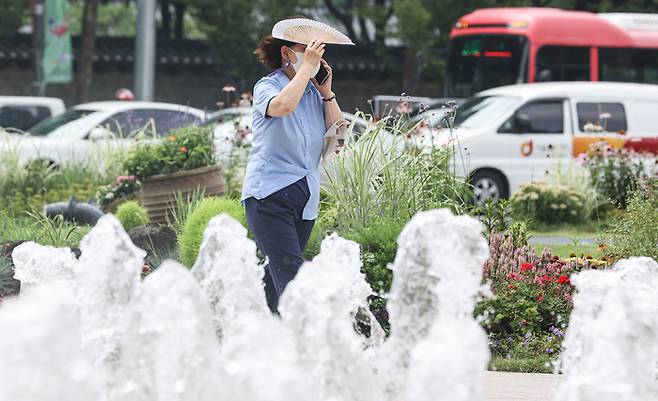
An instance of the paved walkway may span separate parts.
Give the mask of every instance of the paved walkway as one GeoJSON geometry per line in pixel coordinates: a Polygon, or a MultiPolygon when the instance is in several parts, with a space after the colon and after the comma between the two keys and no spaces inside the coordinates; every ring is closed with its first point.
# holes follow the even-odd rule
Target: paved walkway
{"type": "Polygon", "coordinates": [[[488,371],[485,375],[483,384],[484,388],[484,399],[487,401],[551,401],[560,376],[551,374],[534,374],[522,373],[494,372],[488,371]]]}

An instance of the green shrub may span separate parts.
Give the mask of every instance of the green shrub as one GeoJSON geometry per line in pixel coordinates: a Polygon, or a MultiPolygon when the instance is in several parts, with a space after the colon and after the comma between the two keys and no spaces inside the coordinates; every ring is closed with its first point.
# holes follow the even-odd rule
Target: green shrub
{"type": "Polygon", "coordinates": [[[608,251],[617,258],[624,258],[632,256],[648,256],[658,261],[658,179],[633,194],[629,200],[626,214],[614,219],[608,232],[610,243],[608,251]]]}
{"type": "Polygon", "coordinates": [[[584,209],[585,202],[582,195],[567,186],[539,182],[522,185],[519,189],[510,199],[513,215],[517,218],[530,220],[534,223],[545,224],[554,224],[567,222],[576,223],[584,221],[586,217],[585,208],[584,209]]]}
{"type": "Polygon", "coordinates": [[[213,142],[213,132],[212,127],[200,127],[190,126],[173,131],[170,135],[160,141],[147,140],[138,144],[131,149],[123,160],[123,166],[126,171],[141,181],[149,177],[160,174],[166,174],[213,165],[215,161],[213,142]]]}
{"type": "Polygon", "coordinates": [[[386,308],[386,300],[382,296],[389,292],[393,277],[393,272],[387,267],[394,261],[397,250],[397,239],[406,222],[384,218],[373,220],[369,226],[357,227],[338,233],[343,237],[359,243],[361,250],[362,270],[376,295],[370,297],[370,309],[385,330],[389,330],[388,314],[386,308]]]}
{"type": "Polygon", "coordinates": [[[237,199],[211,197],[203,199],[189,216],[178,239],[180,261],[186,266],[191,267],[196,260],[203,238],[204,232],[210,220],[216,216],[225,213],[232,217],[246,226],[245,209],[237,199]]]}
{"type": "Polygon", "coordinates": [[[621,148],[614,148],[605,142],[592,144],[585,155],[581,156],[581,159],[590,172],[594,186],[604,195],[610,199],[618,208],[625,209],[632,194],[647,178],[651,176],[650,171],[655,164],[655,157],[639,154],[632,150],[621,148]]]}
{"type": "Polygon", "coordinates": [[[121,223],[126,231],[128,231],[133,228],[147,224],[149,221],[148,215],[145,209],[140,206],[137,201],[129,201],[121,204],[118,208],[116,213],[116,217],[121,223]]]}

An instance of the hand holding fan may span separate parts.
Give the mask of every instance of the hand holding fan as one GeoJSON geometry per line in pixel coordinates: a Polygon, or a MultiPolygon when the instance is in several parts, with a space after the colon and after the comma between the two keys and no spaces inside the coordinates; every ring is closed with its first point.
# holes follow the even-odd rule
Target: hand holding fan
{"type": "Polygon", "coordinates": [[[350,38],[336,29],[324,23],[310,19],[300,18],[292,18],[279,21],[274,26],[272,30],[272,36],[275,38],[306,45],[313,39],[316,38],[326,44],[354,45],[350,38]]]}

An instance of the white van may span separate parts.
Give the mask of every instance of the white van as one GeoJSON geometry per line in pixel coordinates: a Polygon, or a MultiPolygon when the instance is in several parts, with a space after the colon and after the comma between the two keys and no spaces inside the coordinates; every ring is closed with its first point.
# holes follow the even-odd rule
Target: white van
{"type": "Polygon", "coordinates": [[[60,98],[44,97],[16,96],[0,96],[0,128],[10,128],[25,131],[45,119],[52,116],[60,114],[66,109],[64,103],[60,98]]]}
{"type": "MultiPolygon", "coordinates": [[[[658,85],[626,83],[586,82],[557,82],[505,86],[481,92],[461,105],[456,112],[454,138],[455,150],[454,167],[461,176],[471,178],[477,203],[490,198],[506,198],[518,188],[522,183],[541,180],[554,169],[558,158],[573,158],[586,151],[591,143],[604,140],[614,147],[626,147],[654,153],[658,152],[658,85]]],[[[449,135],[445,128],[431,135],[442,143],[448,142],[449,135]]]]}

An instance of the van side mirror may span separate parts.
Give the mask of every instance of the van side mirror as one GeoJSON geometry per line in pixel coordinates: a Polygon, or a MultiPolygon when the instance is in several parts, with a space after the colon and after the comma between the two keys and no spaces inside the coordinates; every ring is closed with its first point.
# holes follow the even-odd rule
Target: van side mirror
{"type": "Polygon", "coordinates": [[[105,128],[99,126],[92,129],[88,135],[88,139],[95,141],[96,140],[102,140],[111,139],[113,136],[113,132],[105,128]]]}

